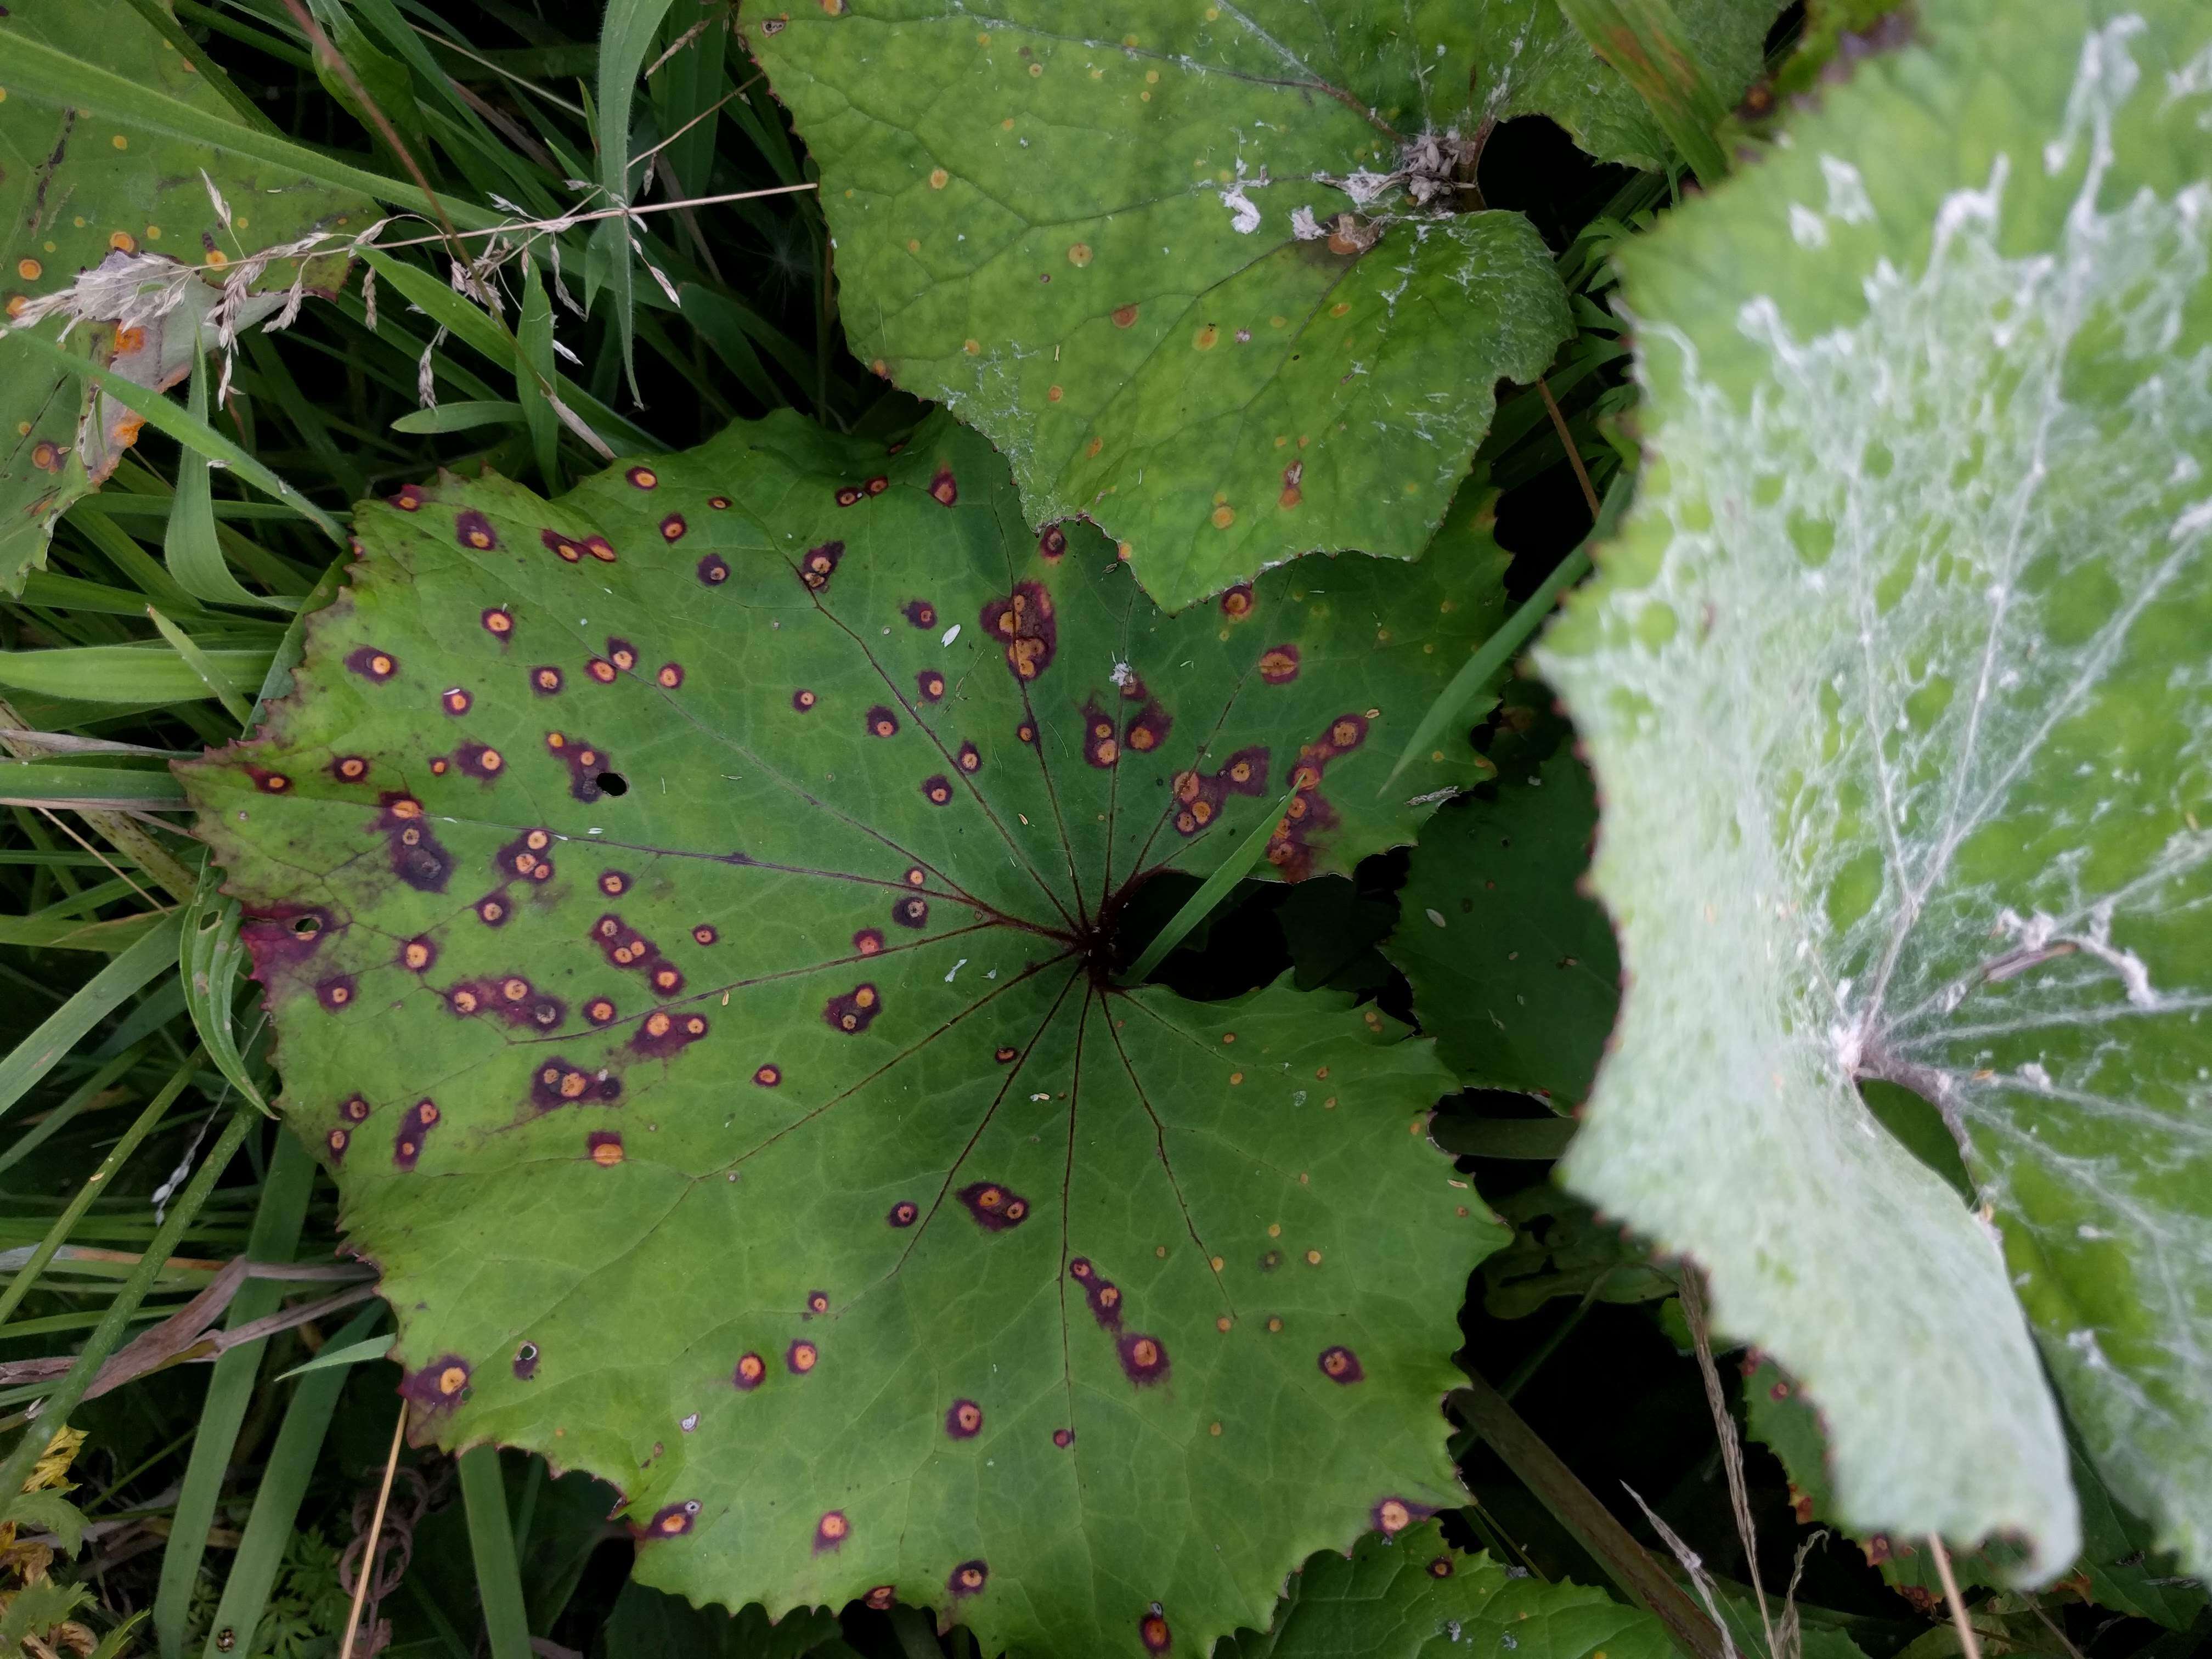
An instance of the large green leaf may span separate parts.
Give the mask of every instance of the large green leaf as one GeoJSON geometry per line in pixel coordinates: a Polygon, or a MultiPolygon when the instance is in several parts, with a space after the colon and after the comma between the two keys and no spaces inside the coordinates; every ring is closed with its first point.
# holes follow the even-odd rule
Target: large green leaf
{"type": "Polygon", "coordinates": [[[1267,1633],[1246,1635],[1217,1650],[1219,1659],[1324,1659],[1324,1656],[1361,1656],[1363,1659],[1445,1659],[1465,1650],[1485,1656],[1510,1651],[1522,1659],[1671,1659],[1675,1650],[1652,1615],[1612,1601],[1600,1589],[1547,1581],[1451,1547],[1431,1522],[1393,1538],[1370,1534],[1346,1555],[1318,1554],[1291,1581],[1278,1622],[1267,1633]]]}
{"type": "Polygon", "coordinates": [[[1492,757],[1499,775],[1438,812],[1423,830],[1401,898],[1401,921],[1386,951],[1407,974],[1423,1029],[1438,1039],[1440,1055],[1471,1085],[1546,1094],[1564,1111],[1584,1101],[1619,1007],[1619,957],[1604,909],[1580,890],[1597,817],[1589,772],[1563,744],[1563,724],[1544,708],[1549,692],[1525,683],[1510,688],[1492,757]]]}
{"type": "Polygon", "coordinates": [[[182,769],[270,995],[289,1114],[331,1164],[355,1245],[382,1267],[422,1436],[516,1443],[622,1485],[642,1537],[647,1581],[695,1597],[781,1609],[895,1594],[972,1622],[988,1649],[1139,1653],[1155,1601],[1189,1652],[1267,1614],[1284,1574],[1308,1553],[1457,1501],[1440,1409],[1468,1271],[1503,1233],[1422,1133],[1450,1077],[1423,1042],[1344,996],[1273,988],[1211,1006],[1110,985],[1113,922],[1131,889],[1162,867],[1205,870],[1279,811],[1267,866],[1284,877],[1339,871],[1413,832],[1434,796],[1483,769],[1464,744],[1375,799],[1405,733],[1504,607],[1494,577],[1353,562],[1297,566],[1178,619],[1155,611],[1093,531],[1028,531],[1006,468],[981,438],[938,415],[893,456],[782,416],[679,456],[619,466],[550,504],[501,479],[408,489],[356,516],[364,558],[345,597],[312,623],[305,663],[258,741],[182,769]]]}
{"type": "Polygon", "coordinates": [[[2047,1365],[2106,1480],[2197,1571],[2212,1563],[2212,14],[2198,4],[1929,0],[1909,51],[1866,62],[1763,163],[1624,255],[1657,457],[1631,522],[1542,653],[1590,749],[1605,806],[1595,878],[1621,928],[1628,988],[1620,1033],[1565,1169],[1580,1192],[1711,1273],[1720,1323],[1776,1353],[1824,1411],[1835,1454],[1838,1514],[1863,1531],[2025,1538],[2029,1574],[2049,1576],[2075,1556],[2080,1525],[2047,1365]],[[1869,1079],[1920,1091],[1953,1127],[1984,1206],[1980,1215],[1879,1126],[1855,1086],[1869,1079]]]}
{"type": "MultiPolygon", "coordinates": [[[[1538,376],[1571,328],[1564,295],[1540,238],[1521,215],[1482,210],[1472,163],[1493,120],[1533,110],[1559,114],[1604,153],[1649,155],[1653,124],[1632,92],[1593,55],[1550,0],[1451,6],[1120,3],[1070,26],[1064,9],[1028,1],[982,12],[894,0],[840,1],[752,22],[748,38],[822,170],[822,203],[836,240],[848,337],[879,372],[977,424],[1011,459],[1034,521],[1086,515],[1124,544],[1146,592],[1173,610],[1316,548],[1413,559],[1427,544],[1491,420],[1496,381],[1538,376]]],[[[1775,7],[1766,0],[1711,0],[1691,11],[1732,87],[1747,78],[1775,7]]]]}
{"type": "MultiPolygon", "coordinates": [[[[46,315],[34,325],[90,362],[137,385],[161,390],[184,379],[228,294],[229,321],[241,329],[281,311],[293,290],[325,292],[343,278],[343,237],[368,228],[378,211],[368,200],[319,185],[283,167],[7,86],[10,43],[41,46],[246,131],[216,69],[178,31],[158,28],[131,0],[17,0],[0,13],[0,293],[9,317],[46,315]],[[305,259],[264,256],[316,233],[329,233],[331,251],[305,259]]],[[[140,417],[74,375],[0,342],[0,591],[20,592],[27,573],[43,564],[50,526],[61,512],[107,477],[139,433],[140,417]]]]}

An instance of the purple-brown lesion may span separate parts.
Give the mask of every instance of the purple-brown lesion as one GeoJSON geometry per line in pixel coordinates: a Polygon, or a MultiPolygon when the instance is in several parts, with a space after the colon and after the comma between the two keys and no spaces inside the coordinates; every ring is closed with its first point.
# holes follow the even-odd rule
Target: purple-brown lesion
{"type": "Polygon", "coordinates": [[[980,621],[984,631],[1000,642],[1009,670],[1024,684],[1035,680],[1049,667],[1056,650],[1057,625],[1050,594],[1040,582],[1024,580],[1017,582],[1007,596],[988,602],[981,610],[980,621]]]}
{"type": "Polygon", "coordinates": [[[1000,1232],[1017,1227],[1028,1218],[1031,1208],[1027,1199],[999,1182],[976,1182],[959,1190],[955,1195],[979,1226],[990,1232],[1000,1232]]]}
{"type": "Polygon", "coordinates": [[[404,1374],[398,1390],[406,1400],[428,1412],[450,1412],[465,1401],[471,1391],[472,1368],[465,1358],[451,1352],[436,1357],[422,1366],[404,1374]]]}

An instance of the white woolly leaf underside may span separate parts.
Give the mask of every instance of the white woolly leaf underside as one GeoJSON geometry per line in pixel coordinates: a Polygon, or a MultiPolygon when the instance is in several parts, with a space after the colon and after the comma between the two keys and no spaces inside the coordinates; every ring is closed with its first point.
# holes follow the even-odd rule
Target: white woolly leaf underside
{"type": "MultiPolygon", "coordinates": [[[[1567,1167],[1571,1184],[1611,1214],[1709,1268],[1723,1327],[1776,1352],[1826,1413],[1844,1516],[1870,1529],[2028,1540],[2033,1578],[2063,1571],[2080,1539],[2061,1426],[1991,1219],[2030,1236],[2045,1259],[2090,1249],[2141,1314],[2116,1359],[2095,1321],[2036,1333],[2087,1440],[2115,1488],[2200,1566],[2212,1548],[2212,1203],[2177,1206],[2178,1172],[2212,1173],[2212,1086],[2157,1058],[2212,1005],[2202,946],[2181,967],[2137,953],[2191,911],[2212,925],[2212,836],[2184,817],[2212,774],[2212,649],[2179,654],[2166,670],[2161,707],[2186,732],[2172,775],[2156,781],[2083,761],[2084,744],[2159,606],[2203,615],[2212,520],[2212,348],[2181,335],[2185,302],[2207,280],[2212,190],[2100,204],[2116,110],[2189,89],[2130,56],[2132,19],[2089,37],[2062,131],[1943,202],[1924,272],[1876,268],[1863,322],[1800,340],[1761,296],[1736,317],[1767,366],[1747,410],[1702,377],[1693,343],[1662,319],[1642,322],[1643,347],[1673,386],[1657,439],[1671,483],[1639,504],[1628,542],[1668,544],[1655,581],[1601,589],[1592,650],[1545,654],[1589,744],[1605,798],[1596,880],[1621,929],[1630,987],[1618,1040],[1567,1167]],[[1905,1080],[1936,1103],[1966,1146],[1986,1206],[1978,1216],[1876,1124],[1853,1083],[1865,1074],[1905,1080]],[[2000,252],[2009,170],[2081,168],[2087,176],[2056,248],[2021,258],[2000,252]],[[2124,404],[2067,402],[2063,372],[2088,327],[2130,367],[2124,404]],[[1793,551],[1792,523],[1833,530],[1825,562],[1793,551]],[[2092,566],[2111,605],[2084,621],[2092,566]],[[2045,1195],[2040,1215],[2014,1207],[2023,1183],[2045,1195]],[[2110,830],[2148,854],[2114,859],[2110,830]]],[[[1814,259],[1832,231],[1879,210],[1851,165],[1823,156],[1826,202],[1767,201],[1814,259]]]]}

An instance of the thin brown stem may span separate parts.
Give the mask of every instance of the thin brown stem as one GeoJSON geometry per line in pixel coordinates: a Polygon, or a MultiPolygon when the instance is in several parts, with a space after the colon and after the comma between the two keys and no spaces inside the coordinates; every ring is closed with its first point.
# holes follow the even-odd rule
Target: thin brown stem
{"type": "Polygon", "coordinates": [[[1552,422],[1562,442],[1568,460],[1583,494],[1594,524],[1601,514],[1600,500],[1581,457],[1576,442],[1560,409],[1544,379],[1539,376],[1535,386],[1544,403],[1552,422]]]}
{"type": "Polygon", "coordinates": [[[1929,1534],[1928,1542],[1936,1562],[1947,1603],[1960,1641],[1963,1659],[1981,1659],[1979,1638],[1967,1613],[1948,1551],[1939,1535],[1929,1534]]]}
{"type": "Polygon", "coordinates": [[[388,1453],[362,1561],[356,1571],[356,1583],[339,1651],[340,1659],[352,1659],[356,1633],[360,1626],[368,1584],[376,1570],[377,1549],[404,1437],[408,1407],[403,1401],[388,1453]]]}

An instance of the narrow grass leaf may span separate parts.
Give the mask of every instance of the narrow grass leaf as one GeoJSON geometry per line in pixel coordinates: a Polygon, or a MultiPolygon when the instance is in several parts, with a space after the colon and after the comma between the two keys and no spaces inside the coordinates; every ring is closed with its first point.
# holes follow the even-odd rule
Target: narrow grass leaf
{"type": "MultiPolygon", "coordinates": [[[[212,471],[208,456],[191,447],[181,449],[164,544],[164,556],[171,574],[193,598],[212,603],[251,606],[261,606],[267,602],[242,586],[232,573],[221,549],[213,511],[212,471]]],[[[191,421],[204,424],[208,418],[208,378],[215,371],[210,359],[196,345],[188,383],[185,413],[191,421]]]]}
{"type": "MultiPolygon", "coordinates": [[[[599,148],[599,181],[607,207],[627,208],[630,200],[629,123],[635,83],[672,0],[609,0],[602,31],[598,66],[597,124],[599,148]]],[[[633,337],[634,272],[630,222],[625,216],[600,222],[593,238],[603,251],[623,370],[636,396],[633,337]]]]}
{"type": "Polygon", "coordinates": [[[145,611],[156,629],[210,695],[243,726],[250,718],[250,707],[222,672],[197,642],[151,605],[145,611]]]}
{"type": "Polygon", "coordinates": [[[200,648],[201,665],[197,668],[171,649],[149,645],[95,646],[27,652],[0,652],[0,686],[95,702],[118,702],[147,705],[195,701],[215,696],[203,670],[234,694],[254,688],[267,671],[270,653],[267,649],[200,648]]]}
{"type": "Polygon", "coordinates": [[[113,1177],[158,1124],[191,1079],[193,1065],[189,1061],[177,1068],[109,1151],[100,1165],[49,1226],[47,1232],[0,1296],[0,1324],[2,1328],[37,1283],[92,1203],[108,1191],[113,1177]]]}
{"type": "MultiPolygon", "coordinates": [[[[285,1551],[297,1527],[301,1509],[348,1372],[337,1369],[306,1378],[294,1393],[261,1475],[254,1502],[211,1621],[204,1654],[210,1659],[236,1652],[252,1653],[285,1551]]],[[[381,1306],[365,1310],[331,1340],[341,1346],[361,1339],[382,1314],[381,1306]]]]}
{"type": "Polygon", "coordinates": [[[104,807],[115,810],[166,811],[183,806],[183,789],[166,771],[86,766],[49,761],[29,762],[0,761],[0,804],[54,808],[104,807]]]}
{"type": "MultiPolygon", "coordinates": [[[[179,919],[173,913],[82,987],[0,1061],[0,1115],[3,1115],[102,1020],[164,973],[175,960],[179,934],[179,919]]],[[[0,1491],[10,1489],[7,1482],[0,1481],[0,1491]]]]}
{"type": "MultiPolygon", "coordinates": [[[[190,1604],[215,1511],[266,1346],[266,1338],[237,1345],[215,1361],[165,1548],[154,1608],[155,1630],[161,1659],[181,1659],[190,1604]]],[[[289,1262],[297,1248],[316,1171],[313,1160],[294,1135],[279,1133],[246,1249],[249,1259],[264,1262],[289,1262]]],[[[226,1321],[231,1329],[276,1311],[286,1287],[278,1280],[249,1279],[234,1297],[226,1321]]]]}
{"type": "Polygon", "coordinates": [[[21,1161],[88,1109],[107,1103],[106,1093],[143,1058],[136,1052],[118,1055],[106,1062],[33,1127],[16,1138],[0,1152],[0,1175],[21,1161]]]}
{"type": "Polygon", "coordinates": [[[486,1443],[473,1447],[458,1458],[478,1594],[482,1603],[492,1659],[532,1659],[532,1654],[519,1565],[507,1507],[503,1480],[497,1447],[486,1443]]]}
{"type": "Polygon", "coordinates": [[[550,497],[562,488],[557,463],[559,419],[549,396],[555,375],[554,328],[550,297],[534,261],[526,259],[524,265],[524,297],[518,320],[515,380],[521,413],[526,419],[544,489],[550,497]]]}
{"type": "Polygon", "coordinates": [[[179,967],[186,1007],[202,1042],[224,1079],[265,1114],[271,1109],[250,1074],[240,1051],[235,1024],[235,985],[247,955],[239,933],[240,904],[220,895],[221,873],[210,862],[202,866],[192,899],[184,910],[179,967]]]}
{"type": "Polygon", "coordinates": [[[344,1367],[382,1358],[390,1352],[396,1340],[394,1336],[387,1334],[370,1338],[343,1346],[327,1346],[313,1358],[279,1375],[276,1381],[283,1381],[319,1370],[344,1367]]]}
{"type": "Polygon", "coordinates": [[[1275,809],[1258,822],[1246,837],[1176,913],[1121,978],[1123,984],[1140,984],[1255,866],[1297,792],[1296,785],[1279,799],[1275,809]]]}
{"type": "Polygon", "coordinates": [[[1590,569],[1590,547],[1610,534],[1633,490],[1633,475],[1623,470],[1608,487],[1596,522],[1585,538],[1487,641],[1477,649],[1427,710],[1377,793],[1385,794],[1401,776],[1452,724],[1464,716],[1482,689],[1543,623],[1561,593],[1590,569]]]}
{"type": "Polygon", "coordinates": [[[473,429],[487,426],[524,424],[526,417],[522,404],[507,400],[466,400],[441,404],[432,408],[412,410],[392,420],[392,430],[410,434],[436,434],[473,429]]]}

